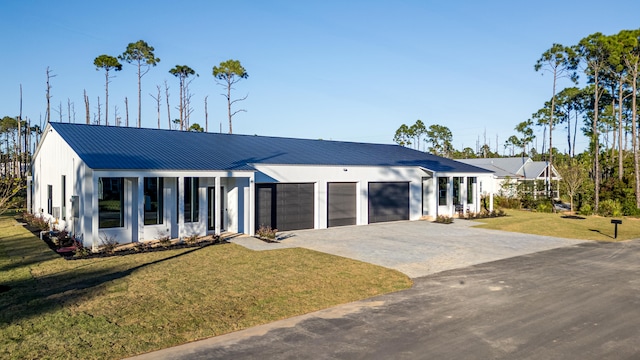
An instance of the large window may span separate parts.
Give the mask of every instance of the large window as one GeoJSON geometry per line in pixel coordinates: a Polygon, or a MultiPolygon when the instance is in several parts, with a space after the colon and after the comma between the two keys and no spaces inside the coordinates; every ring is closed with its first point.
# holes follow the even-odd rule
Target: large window
{"type": "Polygon", "coordinates": [[[462,205],[461,192],[464,178],[460,177],[453,177],[453,189],[452,193],[453,197],[453,204],[456,205],[462,205]]]}
{"type": "Polygon", "coordinates": [[[184,180],[184,216],[185,222],[199,222],[199,198],[198,194],[199,182],[199,178],[193,177],[185,177],[184,180]]]}
{"type": "Polygon", "coordinates": [[[476,177],[468,177],[467,180],[467,203],[469,204],[473,204],[474,202],[474,184],[477,182],[476,177]]]}
{"type": "Polygon", "coordinates": [[[163,224],[163,178],[159,177],[144,177],[144,196],[145,200],[144,205],[144,224],[147,225],[163,224]]]}
{"type": "Polygon", "coordinates": [[[107,228],[124,227],[124,183],[123,178],[110,178],[104,177],[98,179],[98,195],[99,217],[99,228],[107,228]]]}
{"type": "Polygon", "coordinates": [[[447,205],[447,197],[448,177],[439,177],[438,180],[438,205],[443,206],[447,205]]]}

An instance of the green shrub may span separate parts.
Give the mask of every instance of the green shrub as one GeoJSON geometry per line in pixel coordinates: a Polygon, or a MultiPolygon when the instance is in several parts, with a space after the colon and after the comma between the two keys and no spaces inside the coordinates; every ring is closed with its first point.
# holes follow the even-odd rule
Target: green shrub
{"type": "Polygon", "coordinates": [[[535,206],[536,211],[544,213],[551,213],[553,209],[553,205],[550,202],[546,201],[541,201],[535,206]]]}
{"type": "Polygon", "coordinates": [[[494,202],[495,206],[503,208],[514,209],[520,209],[521,207],[521,200],[517,198],[501,196],[495,196],[494,198],[494,202]]]}
{"type": "Polygon", "coordinates": [[[582,205],[579,211],[579,214],[582,215],[592,215],[593,213],[593,211],[591,205],[587,203],[586,203],[582,205]]]}
{"type": "Polygon", "coordinates": [[[618,217],[623,215],[622,206],[617,200],[607,199],[600,202],[598,212],[599,215],[607,217],[618,217]]]}

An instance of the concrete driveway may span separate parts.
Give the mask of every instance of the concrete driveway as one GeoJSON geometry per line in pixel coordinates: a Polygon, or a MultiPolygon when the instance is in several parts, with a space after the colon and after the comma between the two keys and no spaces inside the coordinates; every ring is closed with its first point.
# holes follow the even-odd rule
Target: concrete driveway
{"type": "Polygon", "coordinates": [[[278,243],[266,243],[251,237],[238,237],[231,241],[255,250],[264,250],[288,247],[300,247],[358,260],[397,270],[412,278],[416,278],[443,271],[512,257],[580,243],[575,240],[481,229],[474,227],[480,223],[457,219],[453,224],[439,224],[426,221],[406,221],[358,226],[335,227],[327,229],[294,231],[281,233],[282,240],[278,243]]]}

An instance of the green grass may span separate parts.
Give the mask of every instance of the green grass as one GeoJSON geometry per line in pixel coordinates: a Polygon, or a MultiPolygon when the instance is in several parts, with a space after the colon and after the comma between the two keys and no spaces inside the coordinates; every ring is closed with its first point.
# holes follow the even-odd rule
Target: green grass
{"type": "Polygon", "coordinates": [[[476,220],[484,224],[478,227],[483,228],[550,236],[566,238],[603,241],[618,241],[640,238],[640,219],[634,218],[615,218],[622,219],[623,223],[618,226],[618,237],[614,240],[614,225],[610,223],[612,218],[607,218],[596,216],[578,216],[583,219],[563,217],[567,214],[558,214],[513,210],[507,210],[507,217],[491,218],[476,220]]]}
{"type": "Polygon", "coordinates": [[[412,281],[399,272],[352,260],[303,249],[289,249],[255,252],[233,244],[106,258],[67,261],[57,256],[41,241],[8,217],[0,217],[0,285],[11,286],[11,290],[0,293],[0,358],[24,359],[35,358],[120,358],[226,333],[381,294],[409,288],[412,281]]]}

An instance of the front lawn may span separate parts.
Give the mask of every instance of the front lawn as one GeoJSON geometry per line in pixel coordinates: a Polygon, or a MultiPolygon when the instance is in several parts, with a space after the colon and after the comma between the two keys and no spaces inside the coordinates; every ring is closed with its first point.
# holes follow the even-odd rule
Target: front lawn
{"type": "Polygon", "coordinates": [[[611,222],[612,218],[607,218],[596,216],[572,216],[561,213],[552,214],[519,210],[507,210],[507,216],[477,220],[484,224],[478,227],[483,228],[533,234],[576,239],[606,241],[619,241],[640,238],[640,219],[634,218],[614,218],[621,219],[623,223],[618,226],[618,237],[614,240],[614,226],[611,222]]]}
{"type": "Polygon", "coordinates": [[[84,260],[65,260],[54,253],[41,241],[9,217],[0,217],[0,358],[121,358],[234,331],[381,294],[409,288],[412,281],[399,272],[357,261],[303,249],[287,249],[257,252],[232,244],[84,260]]]}

